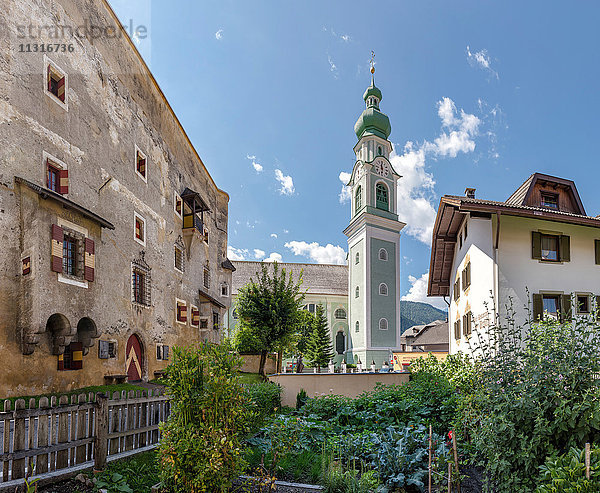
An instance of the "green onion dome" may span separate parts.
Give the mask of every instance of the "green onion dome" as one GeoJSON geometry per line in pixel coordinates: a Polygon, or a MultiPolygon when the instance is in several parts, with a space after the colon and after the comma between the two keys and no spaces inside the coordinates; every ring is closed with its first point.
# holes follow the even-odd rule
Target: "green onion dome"
{"type": "Polygon", "coordinates": [[[375,86],[373,78],[371,84],[366,90],[363,97],[367,106],[356,122],[354,129],[358,139],[362,138],[366,134],[372,134],[387,139],[391,132],[391,125],[388,116],[379,110],[379,102],[382,98],[382,92],[375,86]]]}

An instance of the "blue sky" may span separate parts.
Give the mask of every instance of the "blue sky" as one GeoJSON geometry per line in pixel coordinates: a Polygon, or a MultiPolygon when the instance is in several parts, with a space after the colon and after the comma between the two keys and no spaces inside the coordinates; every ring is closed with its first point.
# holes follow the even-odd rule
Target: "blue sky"
{"type": "Polygon", "coordinates": [[[401,238],[401,289],[405,298],[445,306],[441,300],[424,299],[429,264],[431,228],[441,194],[462,194],[466,187],[476,187],[478,197],[504,200],[535,170],[575,180],[588,214],[600,214],[600,197],[595,192],[598,177],[596,157],[600,98],[598,89],[600,4],[593,2],[391,1],[369,2],[323,1],[190,1],[112,0],[112,4],[123,23],[146,26],[149,35],[137,44],[158,82],[218,186],[229,193],[229,257],[261,260],[267,258],[298,262],[344,262],[347,239],[342,232],[349,222],[350,204],[345,201],[340,173],[349,173],[354,163],[354,124],[364,107],[362,95],[369,82],[368,65],[371,49],[376,53],[376,82],[384,94],[380,109],[390,116],[395,153],[392,162],[400,174],[399,217],[408,224],[401,238]]]}

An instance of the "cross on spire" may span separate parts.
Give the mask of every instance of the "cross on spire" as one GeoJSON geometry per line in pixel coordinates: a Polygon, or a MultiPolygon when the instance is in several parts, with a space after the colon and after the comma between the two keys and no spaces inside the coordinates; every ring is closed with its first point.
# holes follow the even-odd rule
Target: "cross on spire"
{"type": "Polygon", "coordinates": [[[371,57],[370,62],[371,70],[370,68],[371,74],[374,74],[375,72],[375,66],[374,68],[375,63],[374,60],[375,56],[374,51],[371,51],[371,57]]]}

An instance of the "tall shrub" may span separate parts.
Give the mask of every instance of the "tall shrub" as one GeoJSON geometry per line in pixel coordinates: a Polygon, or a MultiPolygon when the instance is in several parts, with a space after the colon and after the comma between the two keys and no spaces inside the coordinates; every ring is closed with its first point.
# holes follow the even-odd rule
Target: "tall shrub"
{"type": "Polygon", "coordinates": [[[533,491],[540,466],[548,457],[567,452],[572,447],[580,448],[587,442],[599,443],[600,437],[600,405],[597,376],[600,371],[600,328],[594,315],[563,323],[552,320],[532,322],[523,327],[515,326],[510,319],[506,325],[491,328],[491,342],[482,344],[478,349],[482,355],[479,390],[469,400],[470,410],[465,410],[463,424],[470,433],[477,453],[482,458],[493,487],[499,492],[533,491]]]}
{"type": "Polygon", "coordinates": [[[311,334],[307,344],[306,355],[308,360],[312,365],[320,368],[326,366],[333,357],[333,351],[330,333],[326,317],[324,312],[323,305],[317,305],[312,334],[311,334]]]}
{"type": "Polygon", "coordinates": [[[170,418],[162,427],[163,434],[159,449],[161,479],[166,487],[175,492],[197,493],[208,491],[219,492],[226,491],[232,480],[243,467],[240,438],[247,430],[251,415],[242,387],[237,378],[237,371],[241,365],[239,357],[229,352],[227,347],[204,342],[195,347],[173,348],[173,361],[166,370],[166,382],[171,399],[172,407],[170,418]]]}

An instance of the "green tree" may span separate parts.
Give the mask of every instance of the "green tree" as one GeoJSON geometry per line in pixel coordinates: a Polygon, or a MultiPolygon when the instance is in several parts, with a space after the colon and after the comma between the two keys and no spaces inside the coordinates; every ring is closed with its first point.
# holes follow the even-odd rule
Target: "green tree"
{"type": "Polygon", "coordinates": [[[309,340],[315,327],[316,319],[315,315],[307,310],[301,310],[298,317],[295,330],[296,334],[296,346],[295,348],[298,353],[306,354],[309,340]]]}
{"type": "Polygon", "coordinates": [[[278,263],[274,262],[271,269],[265,264],[261,266],[261,271],[256,273],[256,281],[252,277],[248,284],[240,289],[236,302],[237,313],[246,330],[252,335],[254,340],[259,341],[261,354],[259,372],[266,379],[264,368],[268,352],[275,350],[281,351],[289,342],[294,332],[304,296],[301,291],[302,275],[301,272],[298,281],[294,281],[291,270],[288,274],[285,269],[279,269],[278,263]]]}
{"type": "Polygon", "coordinates": [[[327,365],[334,355],[332,345],[329,329],[323,306],[318,304],[314,320],[313,330],[307,344],[307,359],[313,366],[317,366],[319,369],[327,365]]]}

